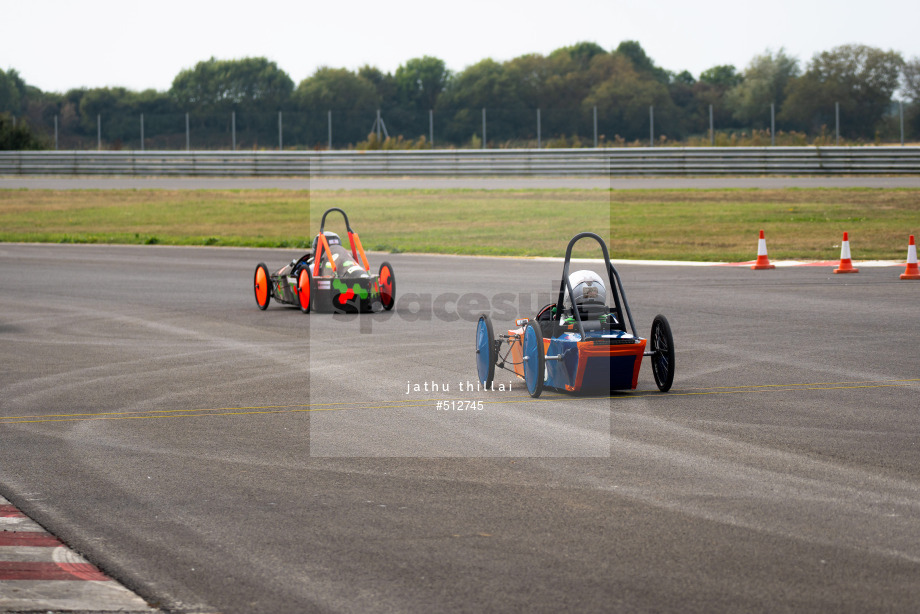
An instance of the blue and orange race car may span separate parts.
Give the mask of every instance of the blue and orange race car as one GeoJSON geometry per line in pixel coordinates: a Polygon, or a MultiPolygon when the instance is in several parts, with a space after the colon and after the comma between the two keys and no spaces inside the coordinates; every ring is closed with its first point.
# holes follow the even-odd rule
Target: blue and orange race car
{"type": "Polygon", "coordinates": [[[545,386],[559,391],[609,394],[613,390],[636,389],[642,357],[649,355],[656,384],[663,393],[669,390],[674,379],[675,355],[672,333],[667,319],[661,314],[654,318],[649,339],[642,338],[637,334],[618,272],[611,263],[606,245],[598,235],[584,231],[570,241],[566,252],[557,302],[543,307],[535,317],[515,320],[518,327],[495,337],[490,317],[484,313],[478,320],[476,335],[476,361],[479,381],[488,389],[492,384],[496,367],[511,371],[524,380],[531,397],[539,397],[545,386]],[[573,246],[582,238],[591,238],[601,244],[609,286],[594,271],[578,271],[570,275],[570,263],[573,246]]]}
{"type": "Polygon", "coordinates": [[[350,313],[371,312],[392,309],[395,302],[395,276],[391,265],[387,262],[382,263],[377,274],[372,274],[358,234],[354,232],[344,211],[338,208],[331,208],[323,214],[319,232],[306,254],[271,274],[264,263],[258,263],[254,275],[254,293],[259,309],[266,310],[272,298],[278,303],[297,306],[304,313],[316,312],[350,313]],[[326,216],[332,212],[341,213],[344,218],[350,250],[344,248],[338,235],[325,229],[326,216]]]}

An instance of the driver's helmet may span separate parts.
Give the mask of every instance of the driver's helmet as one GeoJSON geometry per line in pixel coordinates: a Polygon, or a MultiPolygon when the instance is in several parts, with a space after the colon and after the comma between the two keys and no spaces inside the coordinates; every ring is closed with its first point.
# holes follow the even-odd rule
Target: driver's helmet
{"type": "MultiPolygon", "coordinates": [[[[339,237],[336,233],[329,231],[325,231],[323,232],[330,247],[330,248],[335,245],[341,245],[341,241],[339,237]]],[[[317,235],[314,239],[312,244],[312,248],[315,253],[318,248],[318,242],[319,236],[317,235]]]]}
{"type": "Polygon", "coordinates": [[[581,314],[603,313],[606,309],[606,289],[602,279],[595,271],[585,270],[580,270],[570,274],[569,279],[574,299],[569,296],[568,287],[566,289],[565,300],[564,304],[566,312],[572,313],[573,304],[579,308],[581,314]]]}

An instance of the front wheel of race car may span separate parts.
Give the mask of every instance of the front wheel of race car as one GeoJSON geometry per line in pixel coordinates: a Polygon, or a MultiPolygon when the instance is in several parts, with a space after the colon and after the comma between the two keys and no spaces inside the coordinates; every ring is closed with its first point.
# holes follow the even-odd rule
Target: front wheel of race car
{"type": "Polygon", "coordinates": [[[255,299],[259,309],[264,310],[268,307],[270,300],[270,279],[267,267],[264,263],[259,263],[255,269],[254,278],[254,291],[255,299]]]}
{"type": "Polygon", "coordinates": [[[652,371],[657,385],[660,391],[667,392],[672,386],[675,370],[675,353],[672,332],[668,321],[664,315],[657,315],[653,321],[650,335],[652,371]]]}
{"type": "Polygon", "coordinates": [[[308,267],[304,267],[300,271],[298,275],[296,291],[297,291],[298,305],[301,311],[306,314],[310,313],[311,307],[311,292],[312,276],[308,267]]]}
{"type": "Polygon", "coordinates": [[[478,376],[478,380],[487,388],[491,387],[494,377],[496,358],[496,352],[493,329],[491,321],[488,315],[484,314],[480,316],[477,326],[476,337],[476,360],[478,376]]]}
{"type": "Polygon", "coordinates": [[[523,333],[523,345],[522,349],[524,378],[529,394],[534,398],[540,397],[543,389],[545,370],[545,351],[541,326],[538,321],[532,320],[526,326],[523,333]]]}
{"type": "Polygon", "coordinates": [[[395,275],[391,265],[387,262],[383,262],[380,267],[378,275],[378,282],[379,286],[381,303],[384,309],[388,311],[392,309],[395,303],[395,294],[396,288],[395,275]]]}

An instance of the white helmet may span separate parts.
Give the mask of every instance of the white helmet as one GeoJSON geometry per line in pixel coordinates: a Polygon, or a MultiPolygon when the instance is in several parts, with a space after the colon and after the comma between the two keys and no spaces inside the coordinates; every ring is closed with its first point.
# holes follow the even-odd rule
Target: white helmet
{"type": "MultiPolygon", "coordinates": [[[[588,270],[580,270],[570,274],[569,279],[574,298],[574,303],[580,310],[581,314],[601,312],[606,309],[606,290],[603,280],[596,272],[588,270]]],[[[567,286],[565,293],[564,307],[567,312],[572,311],[572,301],[567,286]]]]}
{"type": "MultiPolygon", "coordinates": [[[[324,231],[323,233],[329,246],[337,245],[341,245],[341,241],[339,237],[336,233],[329,231],[324,231]]],[[[319,234],[313,240],[311,248],[315,251],[314,252],[318,249],[319,234]]]]}

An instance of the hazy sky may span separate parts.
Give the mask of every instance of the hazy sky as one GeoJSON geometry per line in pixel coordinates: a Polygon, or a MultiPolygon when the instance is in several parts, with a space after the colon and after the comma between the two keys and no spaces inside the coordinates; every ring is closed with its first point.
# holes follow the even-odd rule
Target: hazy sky
{"type": "Polygon", "coordinates": [[[920,1],[774,0],[768,2],[659,0],[563,0],[543,1],[471,0],[447,2],[408,0],[327,2],[268,0],[253,2],[199,0],[135,2],[127,0],[0,0],[0,68],[17,70],[26,82],[47,91],[63,92],[74,87],[122,86],[135,90],[167,90],[178,72],[212,56],[222,59],[263,56],[276,62],[297,84],[322,65],[355,69],[367,63],[389,73],[410,58],[428,55],[442,59],[453,72],[488,57],[501,61],[529,53],[546,54],[559,47],[590,40],[611,51],[623,40],[638,40],[657,65],[672,71],[688,70],[695,75],[717,64],[733,64],[741,71],[755,55],[783,47],[804,65],[817,52],[845,43],[860,43],[901,52],[906,59],[920,55],[920,1]]]}

